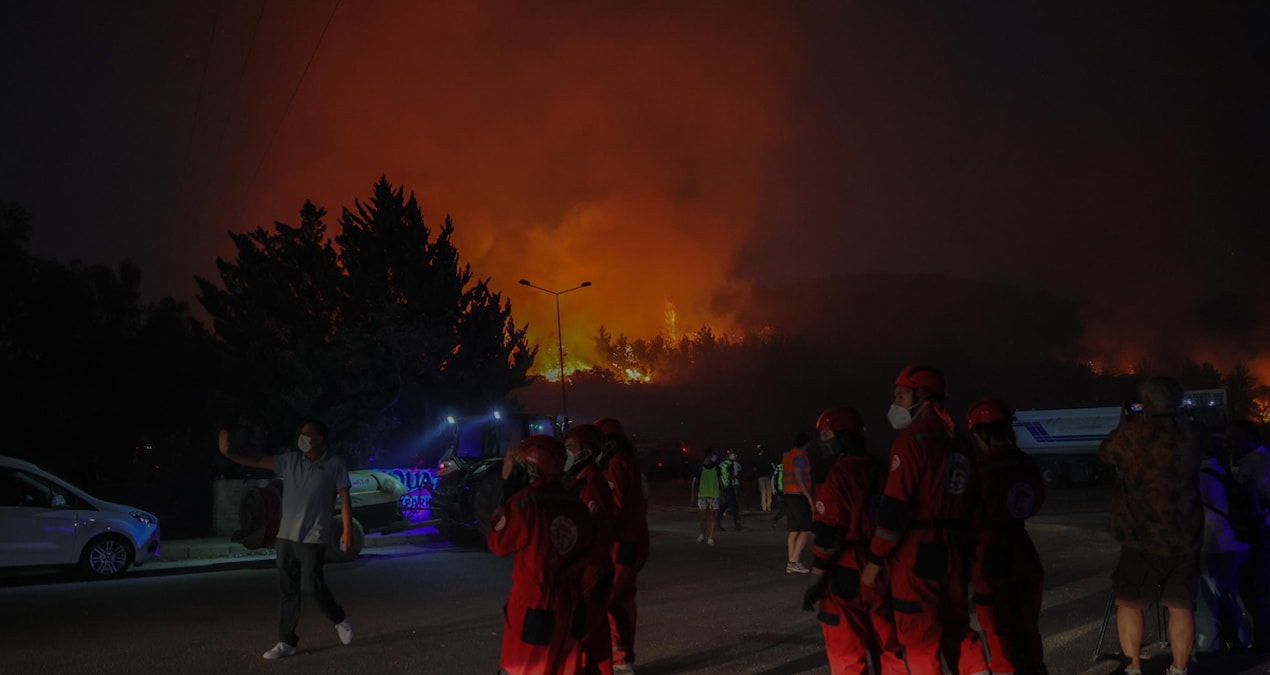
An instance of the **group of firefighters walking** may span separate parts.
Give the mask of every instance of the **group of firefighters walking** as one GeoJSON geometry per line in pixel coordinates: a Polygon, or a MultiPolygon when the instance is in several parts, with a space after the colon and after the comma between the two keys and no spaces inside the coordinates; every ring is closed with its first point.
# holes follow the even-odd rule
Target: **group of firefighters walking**
{"type": "Polygon", "coordinates": [[[1045,492],[1038,466],[1014,444],[1011,409],[1001,400],[985,399],[971,406],[968,416],[969,439],[955,435],[955,424],[944,408],[945,382],[939,370],[921,365],[906,367],[897,378],[888,420],[897,432],[885,466],[866,450],[863,419],[855,408],[839,407],[824,411],[815,422],[820,441],[806,446],[811,486],[799,479],[794,504],[803,498],[812,511],[814,577],[803,598],[804,610],[817,610],[833,675],[867,673],[870,658],[879,675],[940,675],[942,659],[953,674],[1046,674],[1038,625],[1043,583],[1041,563],[1023,523],[1041,507],[1045,492]],[[970,585],[983,638],[970,626],[968,589],[970,585]]]}
{"type": "MultiPolygon", "coordinates": [[[[884,465],[866,450],[863,419],[855,408],[837,407],[824,411],[815,423],[820,439],[786,454],[780,476],[791,526],[809,510],[814,543],[813,581],[803,595],[803,609],[817,608],[831,670],[836,675],[867,673],[870,659],[878,675],[940,675],[941,659],[955,675],[1046,674],[1038,626],[1042,587],[1042,566],[1023,523],[1040,508],[1045,494],[1038,466],[1015,446],[1010,409],[1000,400],[986,399],[970,407],[967,437],[955,435],[955,424],[945,409],[943,374],[928,366],[909,366],[899,373],[888,418],[897,434],[884,465]],[[971,584],[982,637],[970,626],[968,588],[971,584]]],[[[508,452],[503,465],[504,498],[492,518],[487,542],[499,556],[515,555],[512,586],[505,609],[500,666],[504,673],[633,673],[637,575],[649,555],[646,488],[630,443],[616,419],[569,427],[563,443],[550,436],[532,436],[508,452]]],[[[807,572],[797,560],[803,544],[791,531],[789,572],[807,572]]]]}
{"type": "Polygon", "coordinates": [[[551,436],[535,434],[507,452],[503,465],[504,493],[500,506],[493,512],[488,537],[489,549],[500,556],[514,555],[512,585],[504,611],[504,626],[500,657],[500,671],[511,675],[633,673],[636,620],[636,577],[649,556],[646,487],[632,447],[617,419],[605,418],[594,423],[570,426],[563,443],[551,436]]]}

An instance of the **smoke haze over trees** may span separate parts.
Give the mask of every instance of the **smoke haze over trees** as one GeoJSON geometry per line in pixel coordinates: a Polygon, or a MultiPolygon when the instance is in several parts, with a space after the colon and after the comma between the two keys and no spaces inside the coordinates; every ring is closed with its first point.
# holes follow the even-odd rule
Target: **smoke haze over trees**
{"type": "MultiPolygon", "coordinates": [[[[125,259],[114,267],[43,259],[28,253],[33,219],[19,206],[0,202],[0,368],[10,443],[4,453],[25,456],[80,481],[131,480],[152,485],[154,501],[198,493],[215,465],[211,436],[218,425],[234,426],[248,451],[270,452],[293,443],[295,426],[306,417],[322,417],[353,462],[406,460],[444,414],[483,411],[501,402],[539,412],[556,413],[560,385],[530,374],[537,351],[502,294],[460,260],[451,220],[429,228],[413,195],[381,178],[366,202],[356,201],[328,231],[326,210],[305,202],[298,223],[229,234],[237,255],[218,262],[219,280],[199,278],[199,301],[212,318],[211,332],[172,297],[145,304],[140,300],[141,268],[125,259]]],[[[594,328],[595,362],[568,377],[570,410],[575,419],[616,415],[635,433],[661,440],[744,448],[756,442],[781,447],[824,408],[847,403],[863,411],[876,450],[889,438],[884,416],[896,371],[905,364],[926,361],[948,375],[951,410],[958,416],[979,396],[1001,396],[1021,409],[1119,404],[1133,394],[1141,374],[1170,373],[1191,388],[1229,386],[1232,413],[1265,415],[1268,391],[1241,360],[1224,371],[1189,358],[1184,346],[1104,369],[1082,339],[1083,302],[997,283],[932,275],[854,274],[754,289],[746,303],[730,309],[743,331],[719,334],[709,325],[681,335],[630,336],[594,328]]],[[[610,311],[620,315],[624,306],[610,300],[610,311]]]]}

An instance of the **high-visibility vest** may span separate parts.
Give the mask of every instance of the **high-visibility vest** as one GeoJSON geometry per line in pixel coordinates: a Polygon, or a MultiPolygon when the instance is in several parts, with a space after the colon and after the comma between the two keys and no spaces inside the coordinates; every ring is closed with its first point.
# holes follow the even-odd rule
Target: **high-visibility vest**
{"type": "Polygon", "coordinates": [[[775,463],[773,467],[773,473],[772,477],[773,491],[777,494],[783,494],[783,465],[779,463],[775,463]]]}
{"type": "Polygon", "coordinates": [[[783,493],[788,494],[799,494],[801,491],[794,476],[796,469],[794,465],[796,457],[801,456],[805,465],[803,478],[805,483],[810,484],[810,466],[807,454],[803,448],[793,448],[784,454],[782,461],[783,474],[790,477],[788,482],[783,482],[783,493]]]}
{"type": "Polygon", "coordinates": [[[739,478],[737,474],[738,465],[735,460],[726,460],[720,464],[722,483],[724,487],[736,486],[739,482],[739,478]]]}
{"type": "Polygon", "coordinates": [[[718,498],[720,495],[719,482],[719,466],[709,467],[702,466],[700,474],[697,491],[697,498],[718,498]]]}

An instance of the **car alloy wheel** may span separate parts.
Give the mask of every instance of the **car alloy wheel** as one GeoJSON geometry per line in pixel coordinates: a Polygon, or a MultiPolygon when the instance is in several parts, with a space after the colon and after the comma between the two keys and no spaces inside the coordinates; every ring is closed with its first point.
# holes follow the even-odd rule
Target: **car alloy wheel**
{"type": "Polygon", "coordinates": [[[116,576],[122,573],[130,564],[132,555],[131,549],[126,542],[116,537],[106,537],[93,542],[85,552],[83,561],[85,569],[93,576],[104,578],[116,576]]]}

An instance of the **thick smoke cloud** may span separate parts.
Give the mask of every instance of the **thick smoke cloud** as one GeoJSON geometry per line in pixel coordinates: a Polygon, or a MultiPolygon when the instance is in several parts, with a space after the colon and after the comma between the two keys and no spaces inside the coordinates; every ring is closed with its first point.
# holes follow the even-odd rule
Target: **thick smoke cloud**
{"type": "Polygon", "coordinates": [[[544,345],[555,341],[554,298],[516,285],[520,277],[558,290],[588,279],[596,285],[561,299],[567,347],[583,355],[596,326],[641,337],[673,329],[737,329],[751,289],[845,273],[917,272],[1002,282],[1080,300],[1086,350],[1112,367],[1181,353],[1225,364],[1248,358],[1270,382],[1270,359],[1259,358],[1270,324],[1260,289],[1267,287],[1268,86],[1263,74],[1270,9],[1244,7],[873,3],[463,3],[270,1],[214,4],[191,1],[156,5],[10,3],[0,10],[0,85],[10,96],[0,115],[14,139],[0,156],[0,197],[24,203],[34,215],[36,252],[97,262],[129,256],[141,263],[151,295],[193,296],[193,274],[212,275],[214,256],[231,254],[226,232],[291,221],[306,198],[337,214],[382,174],[416,192],[433,225],[452,213],[461,254],[512,299],[518,317],[544,345]]]}

